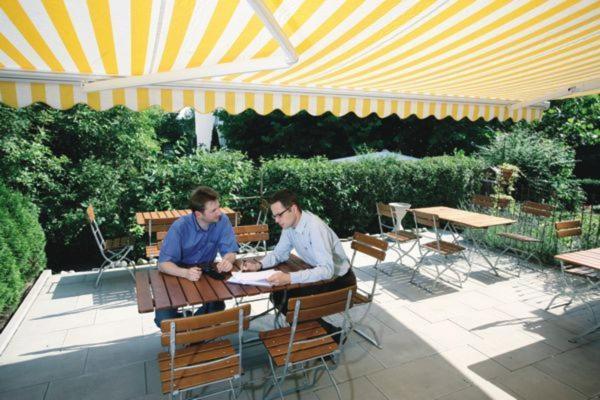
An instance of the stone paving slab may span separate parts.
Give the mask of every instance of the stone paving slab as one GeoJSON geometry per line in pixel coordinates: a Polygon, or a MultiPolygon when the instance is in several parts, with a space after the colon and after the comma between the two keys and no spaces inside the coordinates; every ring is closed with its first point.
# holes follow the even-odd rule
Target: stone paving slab
{"type": "MultiPolygon", "coordinates": [[[[589,313],[580,303],[544,311],[545,307],[558,288],[556,270],[524,270],[520,277],[492,275],[487,268],[476,265],[469,281],[461,288],[440,284],[434,294],[410,283],[412,267],[394,265],[395,254],[390,254],[383,266],[388,275],[372,269],[372,259],[359,255],[355,267],[360,287],[369,291],[378,272],[375,301],[364,322],[373,328],[381,340],[383,349],[377,348],[358,335],[352,335],[339,365],[332,373],[345,399],[526,399],[600,399],[600,333],[573,345],[567,340],[591,323],[589,313]]],[[[106,274],[99,289],[94,287],[95,272],[53,275],[46,283],[16,334],[0,357],[0,399],[131,399],[150,400],[167,398],[160,393],[156,355],[161,349],[152,314],[138,315],[132,278],[126,271],[116,269],[106,274]]],[[[245,385],[241,400],[261,399],[263,384],[269,373],[265,350],[260,345],[244,349],[245,385]]],[[[338,397],[326,374],[320,373],[316,388],[286,397],[290,399],[331,399],[338,397]]],[[[257,330],[272,329],[272,319],[253,321],[248,337],[255,336],[257,330]]],[[[251,303],[254,313],[266,309],[266,301],[251,303]]],[[[353,318],[359,319],[365,312],[364,306],[351,310],[353,318]]],[[[285,387],[293,388],[298,379],[285,382],[285,387]]],[[[506,258],[502,267],[508,267],[512,259],[506,258]]],[[[432,281],[425,278],[421,283],[427,286],[432,281]]],[[[338,315],[330,320],[335,323],[341,321],[338,315]]],[[[475,264],[484,264],[477,255],[475,264]]],[[[346,251],[350,254],[349,243],[345,242],[346,251]]]]}

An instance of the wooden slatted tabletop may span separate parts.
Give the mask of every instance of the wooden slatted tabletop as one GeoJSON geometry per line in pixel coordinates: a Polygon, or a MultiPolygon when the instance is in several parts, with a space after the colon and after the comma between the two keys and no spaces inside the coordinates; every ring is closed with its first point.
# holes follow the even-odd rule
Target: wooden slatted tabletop
{"type": "MultiPolygon", "coordinates": [[[[310,285],[318,285],[329,281],[324,281],[307,284],[299,284],[269,287],[262,286],[242,285],[230,283],[225,280],[217,280],[204,274],[195,283],[184,278],[176,277],[161,273],[157,270],[136,271],[136,291],[139,313],[145,313],[163,309],[174,308],[190,305],[197,305],[207,302],[228,300],[228,299],[255,295],[310,285]]],[[[286,272],[293,272],[309,268],[311,267],[295,255],[291,255],[288,261],[277,266],[276,269],[286,272]]],[[[234,265],[234,270],[239,271],[239,259],[234,265]]]]}
{"type": "Polygon", "coordinates": [[[592,249],[561,254],[555,256],[556,259],[564,262],[568,264],[573,264],[587,267],[595,269],[600,270],[600,247],[592,249]]]}
{"type": "Polygon", "coordinates": [[[503,225],[509,225],[514,223],[517,221],[511,219],[484,214],[457,209],[449,207],[439,206],[441,207],[430,207],[413,209],[413,211],[423,212],[437,215],[439,219],[450,222],[454,225],[470,228],[480,229],[503,225]]]}
{"type": "MultiPolygon", "coordinates": [[[[184,210],[172,210],[158,211],[138,212],[135,214],[136,222],[139,225],[145,226],[147,231],[150,224],[155,226],[158,225],[170,225],[180,217],[191,213],[191,210],[188,209],[184,210]]],[[[229,217],[230,219],[235,218],[235,211],[228,207],[221,207],[221,212],[229,217]]]]}

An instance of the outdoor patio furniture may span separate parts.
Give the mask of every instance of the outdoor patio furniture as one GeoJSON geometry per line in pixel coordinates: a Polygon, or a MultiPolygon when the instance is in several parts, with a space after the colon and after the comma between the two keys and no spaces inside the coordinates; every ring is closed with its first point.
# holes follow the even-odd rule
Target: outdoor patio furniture
{"type": "Polygon", "coordinates": [[[549,219],[553,214],[555,207],[551,205],[527,201],[521,205],[518,215],[518,223],[513,226],[513,229],[497,233],[498,236],[504,238],[506,241],[505,247],[498,257],[496,262],[497,264],[504,254],[510,252],[517,256],[517,276],[519,276],[523,262],[534,258],[540,267],[544,265],[535,253],[537,247],[541,245],[548,225],[549,219]]]}
{"type": "Polygon", "coordinates": [[[509,199],[503,198],[495,198],[491,196],[476,194],[472,196],[471,203],[471,207],[473,211],[485,213],[496,213],[497,211],[501,213],[505,213],[507,209],[510,205],[509,199]]]}
{"type": "Polygon", "coordinates": [[[161,321],[161,344],[168,347],[168,351],[157,354],[163,395],[169,393],[171,398],[178,396],[195,389],[200,389],[212,384],[226,382],[230,384],[228,388],[201,395],[195,398],[203,398],[229,392],[236,399],[241,388],[243,344],[242,339],[243,331],[249,327],[250,305],[245,305],[227,310],[204,315],[161,321]],[[227,335],[237,333],[238,347],[236,352],[229,339],[217,340],[227,335]],[[237,380],[237,390],[233,385],[237,380]]]}
{"type": "Polygon", "coordinates": [[[285,395],[312,387],[316,384],[318,370],[325,370],[337,393],[338,399],[342,399],[339,388],[326,361],[326,357],[338,358],[342,352],[345,340],[350,331],[351,326],[348,313],[356,286],[329,292],[289,299],[286,320],[292,326],[259,333],[259,337],[268,352],[272,383],[266,387],[263,393],[263,399],[271,399],[277,397],[283,399],[285,395]],[[327,332],[317,320],[325,316],[343,313],[343,323],[339,330],[332,332],[327,332]],[[302,387],[283,390],[282,385],[287,376],[302,374],[306,382],[302,387]],[[332,337],[336,335],[340,335],[339,344],[332,337]],[[313,371],[313,379],[310,383],[308,373],[313,371]],[[275,387],[276,393],[268,395],[275,387]],[[278,376],[277,371],[282,371],[278,376]]]}
{"type": "MultiPolygon", "coordinates": [[[[148,234],[148,244],[152,246],[152,233],[167,231],[173,223],[180,217],[191,213],[191,210],[188,209],[184,210],[171,210],[159,211],[137,212],[135,215],[136,223],[144,227],[148,234]]],[[[235,211],[228,207],[221,207],[219,210],[229,218],[233,226],[236,226],[241,219],[240,213],[235,211]]]]}
{"type": "Polygon", "coordinates": [[[434,292],[439,280],[461,287],[463,283],[467,280],[471,270],[471,264],[465,253],[465,248],[453,242],[443,240],[441,236],[439,218],[436,214],[428,213],[422,211],[412,210],[416,227],[423,226],[429,228],[433,228],[434,240],[422,243],[423,238],[417,238],[418,244],[423,251],[422,255],[419,261],[415,266],[411,278],[411,283],[415,283],[415,276],[422,270],[435,278],[430,290],[434,292]],[[443,266],[436,262],[431,270],[425,268],[424,260],[431,252],[441,256],[443,260],[443,266]],[[466,262],[469,268],[465,271],[459,271],[451,257],[462,257],[466,262]],[[456,281],[450,281],[441,278],[447,271],[453,273],[456,277],[456,281]]]}
{"type": "Polygon", "coordinates": [[[162,243],[165,237],[166,237],[167,231],[158,231],[160,232],[156,232],[156,242],[157,243],[146,246],[145,251],[146,256],[149,260],[156,259],[159,257],[160,253],[160,249],[162,245],[162,243]]]}
{"type": "Polygon", "coordinates": [[[373,302],[378,279],[379,264],[385,260],[388,243],[362,233],[355,232],[351,246],[354,251],[351,260],[351,268],[353,268],[357,252],[370,256],[376,259],[374,267],[375,274],[370,291],[366,291],[357,287],[353,300],[353,306],[356,307],[362,305],[367,305],[362,316],[358,321],[351,320],[352,330],[361,336],[377,347],[381,348],[380,342],[375,331],[369,326],[364,323],[365,318],[369,313],[373,302]],[[364,329],[371,331],[371,336],[367,335],[364,331],[364,329]]]}
{"type": "Polygon", "coordinates": [[[471,262],[471,254],[477,254],[482,257],[485,262],[485,266],[489,267],[496,276],[500,270],[496,263],[492,263],[487,254],[481,250],[487,248],[482,239],[485,235],[475,233],[479,230],[484,231],[491,228],[508,225],[515,223],[516,221],[512,219],[485,214],[467,211],[449,207],[438,207],[415,208],[413,211],[435,214],[440,221],[446,221],[442,231],[452,234],[454,244],[458,244],[463,237],[471,240],[473,244],[471,248],[468,256],[471,262]]]}
{"type": "Polygon", "coordinates": [[[569,341],[576,342],[580,339],[600,329],[600,323],[593,306],[586,295],[591,294],[598,300],[597,293],[600,287],[600,248],[594,249],[584,250],[556,255],[555,257],[561,264],[561,271],[563,278],[564,290],[560,293],[554,296],[546,308],[546,310],[553,308],[554,301],[560,296],[566,294],[570,296],[570,300],[565,304],[568,305],[575,299],[580,299],[588,309],[592,315],[594,325],[579,334],[569,341]]]}
{"type": "MultiPolygon", "coordinates": [[[[323,281],[306,284],[293,284],[281,286],[265,286],[243,285],[231,283],[226,280],[217,280],[203,273],[198,281],[193,282],[183,278],[161,273],[156,268],[148,271],[139,271],[135,274],[136,286],[136,293],[139,313],[145,313],[163,309],[185,307],[196,307],[206,302],[223,301],[230,299],[252,296],[309,285],[317,285],[329,281],[323,281]]],[[[311,267],[296,256],[292,255],[287,261],[278,265],[276,269],[286,272],[297,271],[311,267]]],[[[240,271],[240,262],[238,259],[234,264],[234,271],[240,271]]],[[[225,275],[229,277],[229,272],[225,275]]]]}
{"type": "Polygon", "coordinates": [[[600,257],[594,263],[595,253],[590,253],[585,251],[581,251],[581,243],[582,225],[580,220],[571,220],[569,221],[559,221],[555,223],[555,231],[558,242],[558,249],[559,255],[554,257],[560,261],[562,283],[560,292],[553,297],[546,308],[546,310],[553,308],[562,306],[567,307],[576,299],[580,299],[588,308],[594,318],[594,322],[599,322],[594,309],[586,300],[586,295],[592,293],[596,290],[600,276],[600,269],[593,266],[600,263],[600,257]],[[583,259],[579,258],[577,262],[566,262],[564,256],[571,257],[577,253],[585,253],[583,259]],[[567,302],[555,305],[554,302],[559,298],[567,295],[569,298],[567,302]],[[581,261],[585,262],[583,265],[581,261]]]}
{"type": "Polygon", "coordinates": [[[265,223],[260,225],[252,225],[234,226],[234,232],[236,240],[239,245],[239,253],[256,254],[267,251],[267,246],[266,241],[269,240],[269,226],[265,223]]]}
{"type": "MultiPolygon", "coordinates": [[[[417,263],[417,259],[410,254],[417,244],[417,234],[413,231],[403,229],[398,219],[398,214],[393,206],[384,203],[378,202],[376,206],[377,213],[381,237],[392,241],[392,246],[390,247],[398,256],[396,263],[404,266],[403,258],[408,258],[413,261],[413,265],[417,263]],[[410,244],[410,246],[402,247],[403,244],[410,244]]],[[[391,274],[383,270],[381,271],[389,275],[391,274]]]]}
{"type": "Polygon", "coordinates": [[[114,238],[105,240],[97,223],[93,206],[89,205],[86,210],[86,215],[93,235],[103,261],[99,269],[97,278],[95,282],[95,287],[97,287],[105,270],[121,266],[128,267],[131,263],[133,271],[128,268],[129,273],[134,277],[135,265],[127,256],[133,249],[133,243],[131,239],[127,237],[114,238]]]}

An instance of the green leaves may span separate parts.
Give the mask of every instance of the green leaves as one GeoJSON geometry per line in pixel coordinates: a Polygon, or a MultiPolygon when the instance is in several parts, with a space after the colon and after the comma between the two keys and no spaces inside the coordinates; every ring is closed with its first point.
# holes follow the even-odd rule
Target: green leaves
{"type": "Polygon", "coordinates": [[[4,185],[0,184],[0,313],[11,311],[19,304],[25,285],[35,279],[46,266],[46,256],[44,250],[46,243],[44,234],[38,220],[38,210],[32,203],[19,193],[9,191],[4,185]]]}

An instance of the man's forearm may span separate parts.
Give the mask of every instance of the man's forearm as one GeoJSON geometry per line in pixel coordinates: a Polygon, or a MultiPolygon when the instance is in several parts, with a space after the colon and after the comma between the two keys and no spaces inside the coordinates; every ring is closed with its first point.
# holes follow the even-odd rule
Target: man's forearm
{"type": "Polygon", "coordinates": [[[167,274],[180,277],[186,277],[186,269],[184,268],[178,267],[175,263],[168,261],[166,262],[159,263],[159,271],[160,271],[167,274]]]}

